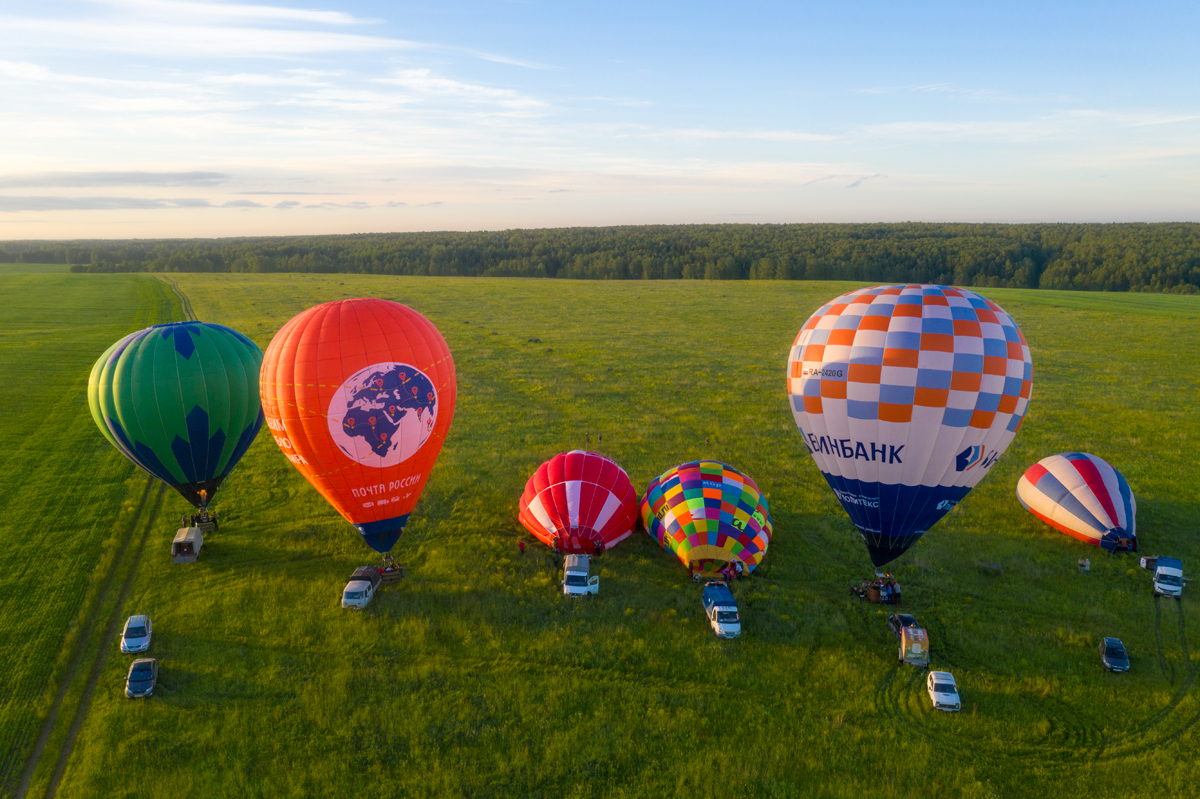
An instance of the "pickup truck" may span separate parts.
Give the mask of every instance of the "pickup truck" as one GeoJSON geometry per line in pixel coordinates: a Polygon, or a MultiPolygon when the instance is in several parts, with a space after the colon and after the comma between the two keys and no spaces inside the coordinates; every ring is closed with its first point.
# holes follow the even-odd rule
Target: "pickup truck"
{"type": "Polygon", "coordinates": [[[562,584],[564,595],[577,597],[592,594],[598,594],[599,576],[589,576],[589,557],[585,555],[569,555],[565,558],[564,573],[562,584]]]}
{"type": "Polygon", "coordinates": [[[364,566],[356,569],[343,591],[341,604],[343,608],[363,609],[369,604],[376,592],[381,581],[380,570],[375,566],[364,566]]]}
{"type": "Polygon", "coordinates": [[[1166,557],[1141,557],[1141,564],[1143,568],[1153,571],[1153,595],[1180,599],[1184,580],[1182,569],[1182,563],[1179,559],[1166,557]]]}
{"type": "Polygon", "coordinates": [[[725,582],[721,581],[710,581],[705,584],[702,594],[702,601],[705,609],[705,613],[715,634],[722,638],[735,638],[741,634],[740,619],[736,602],[725,582]]]}

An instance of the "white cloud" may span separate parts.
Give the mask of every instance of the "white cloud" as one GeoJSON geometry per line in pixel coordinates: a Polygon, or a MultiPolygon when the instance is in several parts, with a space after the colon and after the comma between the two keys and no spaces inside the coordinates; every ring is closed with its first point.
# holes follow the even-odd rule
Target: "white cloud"
{"type": "Polygon", "coordinates": [[[121,52],[169,59],[192,58],[260,58],[350,52],[359,53],[416,49],[424,46],[401,39],[322,31],[276,28],[142,22],[113,22],[94,20],[53,20],[13,17],[0,17],[0,27],[9,39],[20,37],[24,47],[35,39],[40,49],[81,52],[121,52]]]}
{"type": "Polygon", "coordinates": [[[194,20],[250,22],[257,21],[302,22],[330,25],[358,25],[378,22],[378,20],[362,19],[337,11],[329,11],[249,4],[185,2],[174,0],[93,0],[99,4],[120,9],[128,9],[138,12],[139,16],[155,16],[173,20],[189,19],[194,20]]]}

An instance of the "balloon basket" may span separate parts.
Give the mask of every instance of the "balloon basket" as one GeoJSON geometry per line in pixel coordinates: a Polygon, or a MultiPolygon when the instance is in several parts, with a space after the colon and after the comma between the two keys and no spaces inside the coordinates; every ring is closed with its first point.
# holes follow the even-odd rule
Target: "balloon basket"
{"type": "Polygon", "coordinates": [[[404,577],[404,570],[402,565],[396,563],[390,555],[385,555],[383,559],[383,565],[379,568],[379,572],[382,584],[386,585],[390,585],[400,582],[404,577]]]}

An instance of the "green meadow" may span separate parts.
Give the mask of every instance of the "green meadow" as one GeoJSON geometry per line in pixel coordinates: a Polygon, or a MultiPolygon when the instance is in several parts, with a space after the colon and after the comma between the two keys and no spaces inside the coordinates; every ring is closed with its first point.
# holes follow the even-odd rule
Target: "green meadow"
{"type": "Polygon", "coordinates": [[[84,275],[0,273],[0,553],[0,616],[7,634],[0,683],[0,796],[219,797],[407,796],[418,797],[879,797],[1192,796],[1200,776],[1200,584],[1186,588],[1181,602],[1151,598],[1149,578],[1129,555],[1111,557],[1043,526],[1015,501],[1015,483],[1028,464],[1058,451],[1081,449],[1111,460],[1137,496],[1141,551],[1181,556],[1189,573],[1197,568],[1200,297],[981,289],[1013,314],[1031,344],[1035,369],[1032,408],[1013,444],[982,484],[893,566],[906,605],[931,632],[933,667],[955,672],[966,706],[955,716],[931,711],[921,670],[898,666],[884,608],[853,599],[847,588],[872,571],[863,545],[802,445],[785,398],[785,362],[796,332],[818,305],[855,284],[819,282],[611,282],[320,275],[84,275]],[[194,316],[238,328],[265,348],[275,331],[301,309],[353,295],[396,299],[426,314],[446,336],[458,370],[459,403],[443,453],[396,552],[408,576],[359,613],[340,609],[340,591],[352,569],[377,558],[284,459],[269,435],[261,434],[216,498],[221,524],[196,565],[171,565],[168,546],[186,503],[130,466],[97,432],[86,407],[90,365],[115,338],[150,324],[194,316]],[[581,601],[562,598],[552,555],[536,542],[518,555],[517,503],[526,479],[543,459],[586,443],[622,463],[639,490],[672,464],[707,456],[752,475],[769,498],[775,533],[763,567],[736,587],[745,633],[733,642],[711,636],[685,567],[639,532],[600,559],[601,594],[581,601]],[[126,614],[151,613],[160,687],[150,701],[126,701],[116,635],[126,614]],[[1129,675],[1104,673],[1095,650],[1106,634],[1123,638],[1134,662],[1129,675]],[[1091,575],[1077,572],[1079,556],[1092,558],[1091,575]]]}

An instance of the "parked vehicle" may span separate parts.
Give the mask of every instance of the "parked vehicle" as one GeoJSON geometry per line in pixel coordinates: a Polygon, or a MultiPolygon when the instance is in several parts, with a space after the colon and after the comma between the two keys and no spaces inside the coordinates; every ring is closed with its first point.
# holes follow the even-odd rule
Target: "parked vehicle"
{"type": "Polygon", "coordinates": [[[902,627],[900,636],[899,657],[899,663],[918,666],[929,666],[929,642],[928,635],[925,629],[917,627],[902,627]]]}
{"type": "Polygon", "coordinates": [[[599,576],[589,576],[590,561],[588,555],[574,554],[565,556],[564,573],[562,584],[564,595],[576,597],[591,594],[598,594],[599,576]]]}
{"type": "Polygon", "coordinates": [[[887,618],[887,626],[898,641],[901,636],[901,629],[908,627],[919,627],[918,623],[914,616],[907,614],[893,614],[887,618]]]}
{"type": "Polygon", "coordinates": [[[1141,567],[1153,571],[1153,595],[1181,599],[1182,588],[1184,581],[1182,569],[1182,563],[1179,559],[1166,557],[1141,557],[1141,567]]]}
{"type": "Polygon", "coordinates": [[[1119,673],[1129,671],[1130,663],[1126,650],[1122,642],[1116,638],[1107,637],[1102,640],[1099,649],[1100,658],[1105,669],[1112,672],[1119,673]]]}
{"type": "Polygon", "coordinates": [[[708,581],[705,585],[702,592],[702,601],[712,629],[717,636],[723,638],[734,638],[739,636],[741,631],[739,614],[736,602],[726,583],[722,581],[708,581]]]}
{"type": "Polygon", "coordinates": [[[156,684],[158,673],[157,658],[143,658],[134,660],[131,665],[126,680],[125,694],[127,698],[144,698],[152,695],[156,684]]]}
{"type": "Polygon", "coordinates": [[[153,628],[151,619],[146,615],[135,615],[129,617],[126,622],[121,635],[120,649],[122,653],[130,654],[143,652],[149,650],[153,628]]]}
{"type": "Polygon", "coordinates": [[[380,569],[375,566],[364,566],[356,569],[343,591],[341,604],[343,608],[364,609],[372,600],[381,582],[380,569]]]}
{"type": "Polygon", "coordinates": [[[957,688],[955,679],[950,672],[940,671],[931,671],[927,677],[927,690],[933,705],[934,709],[952,712],[961,711],[961,698],[957,688]]]}
{"type": "Polygon", "coordinates": [[[201,527],[187,527],[178,529],[172,544],[172,563],[189,563],[198,561],[200,551],[204,541],[203,533],[201,527]]]}

